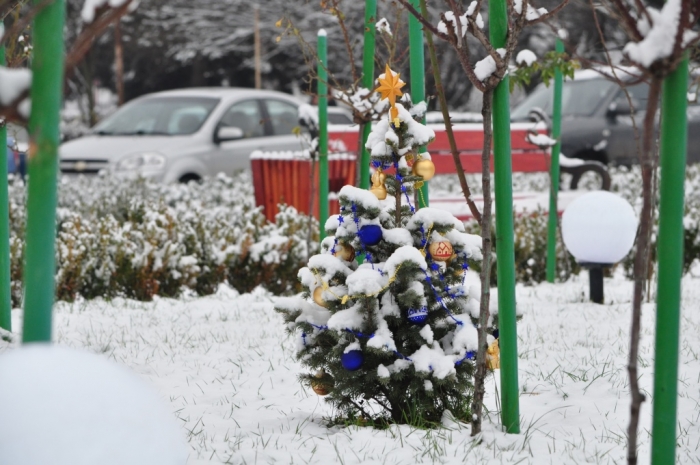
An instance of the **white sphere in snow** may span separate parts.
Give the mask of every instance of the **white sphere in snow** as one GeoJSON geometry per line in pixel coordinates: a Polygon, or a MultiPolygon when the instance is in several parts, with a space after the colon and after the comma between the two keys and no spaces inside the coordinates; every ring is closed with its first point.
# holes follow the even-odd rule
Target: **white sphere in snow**
{"type": "Polygon", "coordinates": [[[186,463],[187,454],[183,436],[165,402],[149,385],[128,370],[98,355],[46,344],[33,344],[0,355],[0,465],[34,465],[38,464],[67,465],[182,465],[186,463]]]}
{"type": "Polygon", "coordinates": [[[626,200],[615,194],[605,191],[595,191],[583,195],[572,202],[565,210],[562,216],[562,233],[564,244],[571,253],[579,262],[586,263],[613,264],[623,259],[630,251],[634,243],[638,222],[633,208],[626,200]]]}

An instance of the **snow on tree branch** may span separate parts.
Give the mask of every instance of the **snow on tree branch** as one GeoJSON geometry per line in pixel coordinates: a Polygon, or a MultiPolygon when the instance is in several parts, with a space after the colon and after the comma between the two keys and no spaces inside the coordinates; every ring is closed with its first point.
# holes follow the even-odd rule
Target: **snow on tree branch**
{"type": "Polygon", "coordinates": [[[26,69],[11,69],[4,67],[0,67],[0,114],[7,120],[23,122],[28,120],[30,111],[30,102],[28,96],[32,78],[32,74],[30,70],[26,69]]]}

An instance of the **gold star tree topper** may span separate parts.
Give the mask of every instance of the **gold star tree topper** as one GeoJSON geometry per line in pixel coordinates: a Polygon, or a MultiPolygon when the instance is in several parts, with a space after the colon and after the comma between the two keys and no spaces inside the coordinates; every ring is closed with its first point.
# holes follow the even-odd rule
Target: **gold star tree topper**
{"type": "Polygon", "coordinates": [[[399,79],[400,73],[393,73],[387,63],[384,78],[379,78],[380,86],[375,90],[381,94],[382,99],[388,99],[391,106],[390,114],[392,120],[397,127],[400,123],[398,119],[398,111],[395,106],[396,97],[401,97],[403,94],[400,89],[406,84],[399,79]]]}

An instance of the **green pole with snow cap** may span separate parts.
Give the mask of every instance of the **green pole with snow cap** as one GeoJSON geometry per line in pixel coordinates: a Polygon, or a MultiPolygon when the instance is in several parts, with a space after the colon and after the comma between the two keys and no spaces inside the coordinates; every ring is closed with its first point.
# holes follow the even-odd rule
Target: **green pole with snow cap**
{"type": "MultiPolygon", "coordinates": [[[[7,150],[7,131],[6,126],[4,123],[0,129],[0,328],[11,331],[11,307],[10,284],[10,259],[9,236],[9,222],[8,177],[7,161],[8,157],[7,150]]],[[[5,66],[5,48],[3,44],[0,47],[0,66],[5,66]]],[[[4,35],[4,26],[0,21],[0,36],[4,35]]]]}
{"type": "MultiPolygon", "coordinates": [[[[375,26],[376,20],[377,0],[366,0],[365,5],[365,14],[363,56],[363,67],[362,86],[372,92],[374,89],[374,65],[376,37],[376,30],[375,26]]],[[[369,169],[370,161],[370,153],[365,147],[369,135],[371,131],[371,122],[367,122],[362,127],[361,147],[359,147],[360,159],[360,183],[359,187],[362,189],[369,189],[370,183],[369,169]]]]}
{"type": "MultiPolygon", "coordinates": [[[[501,360],[501,382],[502,422],[507,432],[513,434],[519,434],[519,406],[518,373],[515,284],[512,181],[511,142],[509,106],[509,79],[507,74],[496,88],[493,95],[493,128],[496,223],[496,240],[499,318],[499,337],[501,360]]],[[[508,29],[506,0],[490,0],[489,5],[489,17],[490,39],[495,50],[505,46],[508,29]]]]}
{"type": "MultiPolygon", "coordinates": [[[[552,138],[556,140],[556,144],[551,148],[550,173],[550,194],[548,218],[547,256],[546,267],[546,278],[548,282],[553,283],[556,276],[556,241],[558,221],[558,213],[557,198],[559,190],[559,179],[560,173],[559,158],[561,146],[562,88],[563,90],[563,75],[561,69],[557,68],[555,71],[554,84],[554,100],[552,124],[552,138]]],[[[555,51],[558,53],[564,53],[564,45],[562,40],[558,37],[555,44],[555,51]]]]}
{"type": "Polygon", "coordinates": [[[318,75],[318,108],[319,130],[319,209],[320,237],[322,241],[325,237],[325,224],[329,215],[329,202],[328,198],[329,192],[328,151],[328,124],[327,109],[328,105],[327,64],[327,42],[326,31],[322,29],[318,31],[317,49],[318,57],[317,71],[318,75]]]}
{"type": "Polygon", "coordinates": [[[660,146],[659,225],[657,245],[658,269],[657,311],[655,345],[651,465],[671,465],[675,463],[676,441],[677,395],[682,269],[683,265],[683,249],[684,187],[687,151],[687,115],[688,54],[673,73],[664,79],[662,96],[660,146]]]}
{"type": "Polygon", "coordinates": [[[47,5],[43,0],[33,0],[33,5],[40,9],[34,20],[31,98],[31,114],[28,127],[30,142],[28,157],[28,186],[24,280],[25,292],[23,331],[23,342],[51,342],[52,308],[54,298],[55,250],[59,130],[59,114],[62,93],[64,61],[63,31],[65,12],[65,0],[55,0],[47,5]]]}
{"type": "MultiPolygon", "coordinates": [[[[422,26],[416,17],[409,15],[409,47],[410,51],[409,55],[410,67],[410,86],[412,101],[413,105],[425,101],[425,75],[423,33],[422,26]]],[[[418,191],[418,207],[421,208],[429,206],[429,190],[427,181],[425,181],[418,191]]],[[[411,4],[420,12],[420,0],[411,0],[411,4]]],[[[425,147],[420,147],[421,152],[425,152],[425,147]]],[[[425,125],[425,117],[421,122],[425,125]]]]}

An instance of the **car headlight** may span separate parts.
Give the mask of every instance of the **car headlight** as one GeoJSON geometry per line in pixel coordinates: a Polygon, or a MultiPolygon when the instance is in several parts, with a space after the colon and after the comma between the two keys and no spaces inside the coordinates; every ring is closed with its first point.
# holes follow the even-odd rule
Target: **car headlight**
{"type": "Polygon", "coordinates": [[[162,154],[155,152],[146,152],[135,155],[129,156],[119,161],[116,165],[116,171],[149,171],[162,170],[166,164],[166,158],[162,154]]]}

